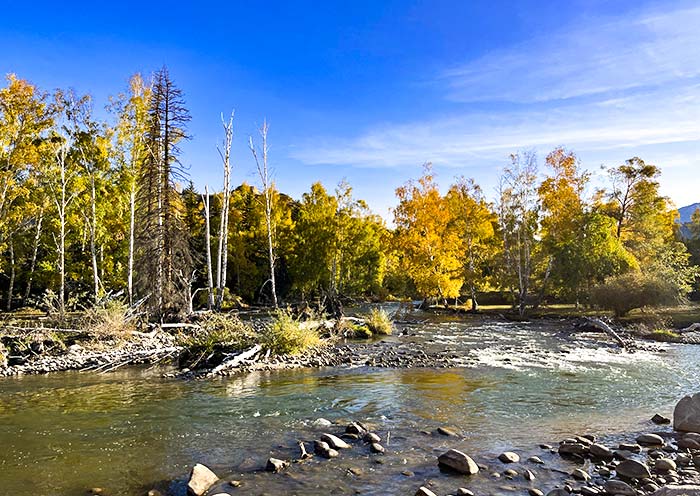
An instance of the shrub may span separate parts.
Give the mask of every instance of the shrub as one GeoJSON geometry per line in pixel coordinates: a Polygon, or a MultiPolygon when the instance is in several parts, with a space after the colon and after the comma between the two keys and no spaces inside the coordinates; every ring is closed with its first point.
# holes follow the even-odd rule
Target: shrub
{"type": "Polygon", "coordinates": [[[674,282],[655,274],[648,274],[641,272],[632,272],[610,278],[603,284],[594,288],[591,295],[593,303],[602,308],[612,310],[617,317],[622,317],[634,309],[649,307],[669,306],[681,303],[683,299],[679,288],[674,282]]]}
{"type": "Polygon", "coordinates": [[[253,345],[256,340],[256,335],[252,328],[244,323],[236,316],[228,314],[212,313],[207,315],[199,322],[200,328],[193,331],[181,331],[177,337],[178,344],[197,354],[207,354],[212,352],[216,347],[238,349],[243,349],[253,345]]]}
{"type": "Polygon", "coordinates": [[[302,322],[296,319],[287,310],[280,310],[275,314],[273,323],[264,330],[262,338],[262,343],[265,348],[278,355],[292,354],[290,355],[298,354],[321,343],[316,326],[311,322],[302,322]]]}
{"type": "Polygon", "coordinates": [[[374,308],[366,318],[367,325],[370,331],[374,335],[390,335],[392,332],[392,322],[387,312],[382,309],[374,308]]]}
{"type": "Polygon", "coordinates": [[[134,323],[127,304],[118,300],[108,300],[104,304],[93,307],[85,311],[84,318],[84,327],[89,331],[99,336],[123,336],[128,334],[136,328],[134,323]]]}

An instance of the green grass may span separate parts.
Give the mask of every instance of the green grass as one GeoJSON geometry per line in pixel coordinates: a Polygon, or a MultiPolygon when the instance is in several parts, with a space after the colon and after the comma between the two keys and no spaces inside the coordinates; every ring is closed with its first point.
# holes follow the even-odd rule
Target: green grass
{"type": "Polygon", "coordinates": [[[267,327],[262,337],[262,346],[277,355],[292,355],[299,354],[311,348],[318,346],[322,342],[316,327],[300,321],[291,316],[289,312],[281,310],[277,312],[271,325],[267,327]]]}
{"type": "Polygon", "coordinates": [[[366,318],[366,323],[369,330],[373,335],[391,335],[393,326],[392,325],[392,321],[387,312],[382,309],[374,308],[366,318]]]}

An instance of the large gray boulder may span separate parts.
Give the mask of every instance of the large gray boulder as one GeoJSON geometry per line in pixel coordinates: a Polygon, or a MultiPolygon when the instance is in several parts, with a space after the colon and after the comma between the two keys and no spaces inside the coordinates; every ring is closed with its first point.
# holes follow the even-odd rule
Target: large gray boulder
{"type": "Polygon", "coordinates": [[[438,457],[438,464],[443,467],[445,467],[463,474],[470,475],[478,473],[479,469],[478,465],[466,454],[458,450],[451,449],[438,457]]]}
{"type": "Polygon", "coordinates": [[[700,496],[700,485],[669,485],[661,488],[654,492],[652,496],[700,496]]]}
{"type": "Polygon", "coordinates": [[[202,496],[214,484],[218,481],[218,477],[207,467],[201,464],[197,464],[193,467],[187,486],[188,494],[192,496],[202,496]]]}
{"type": "Polygon", "coordinates": [[[679,401],[674,410],[673,421],[674,429],[679,431],[700,433],[700,393],[686,396],[679,401]]]}

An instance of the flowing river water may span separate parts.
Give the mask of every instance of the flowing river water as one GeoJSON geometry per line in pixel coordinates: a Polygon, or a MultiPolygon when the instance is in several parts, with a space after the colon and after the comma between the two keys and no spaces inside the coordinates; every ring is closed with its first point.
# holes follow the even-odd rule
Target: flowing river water
{"type": "MultiPolygon", "coordinates": [[[[386,338],[431,350],[454,350],[454,367],[435,369],[328,368],[258,372],[208,381],[186,381],[160,378],[163,370],[129,369],[102,375],[74,372],[0,379],[0,495],[85,495],[91,487],[101,487],[107,495],[140,496],[153,487],[183,495],[183,480],[194,463],[203,462],[226,480],[241,480],[241,488],[227,487],[231,494],[411,494],[427,480],[433,480],[440,495],[467,483],[439,474],[434,456],[452,446],[472,454],[477,462],[493,465],[493,458],[503,450],[542,455],[536,445],[575,434],[592,433],[614,440],[634,431],[659,430],[647,421],[656,411],[670,416],[674,403],[685,394],[700,390],[700,346],[662,344],[657,351],[622,352],[596,334],[571,334],[568,322],[511,323],[486,320],[463,321],[439,318],[398,327],[405,335],[386,338]],[[359,420],[374,427],[387,445],[387,455],[372,455],[360,444],[336,460],[295,464],[284,474],[260,473],[267,457],[292,458],[298,456],[296,440],[311,441],[324,431],[337,432],[348,420],[359,420]],[[431,433],[439,426],[452,426],[461,437],[449,438],[431,433]],[[339,427],[318,428],[313,422],[320,417],[339,423],[339,427]]],[[[492,495],[509,489],[502,485],[495,487],[486,474],[468,482],[471,487],[489,487],[492,495]]],[[[538,483],[547,485],[547,474],[538,483]]]]}

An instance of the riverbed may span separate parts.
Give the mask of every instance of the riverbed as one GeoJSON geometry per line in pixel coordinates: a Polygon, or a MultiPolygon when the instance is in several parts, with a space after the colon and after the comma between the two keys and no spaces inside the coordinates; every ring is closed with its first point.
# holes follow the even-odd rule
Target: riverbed
{"type": "MultiPolygon", "coordinates": [[[[599,334],[571,333],[569,321],[515,323],[490,319],[422,318],[399,326],[389,339],[403,346],[451,352],[451,366],[442,368],[374,368],[365,366],[256,372],[212,380],[163,379],[164,369],[135,368],[104,374],[74,372],[0,379],[0,493],[15,495],[85,495],[90,488],[103,488],[103,494],[137,496],[154,487],[182,495],[182,481],[194,463],[204,463],[223,478],[241,480],[241,488],[231,488],[231,494],[411,494],[428,479],[445,492],[465,484],[438,473],[434,457],[447,447],[459,447],[487,466],[503,449],[544,456],[537,444],[552,443],[573,434],[593,433],[606,439],[623,438],[627,433],[661,429],[648,423],[655,412],[670,415],[674,402],[689,392],[700,391],[700,346],[663,344],[653,351],[623,352],[599,334]],[[358,420],[373,426],[386,443],[387,455],[372,455],[361,446],[335,460],[294,465],[286,474],[260,473],[268,456],[297,457],[296,440],[311,441],[324,431],[340,431],[349,420],[358,420]],[[449,438],[433,433],[438,426],[451,426],[460,436],[449,438]],[[322,429],[313,423],[321,417],[338,424],[322,429]]],[[[474,486],[487,483],[486,476],[469,482],[474,486]]]]}

